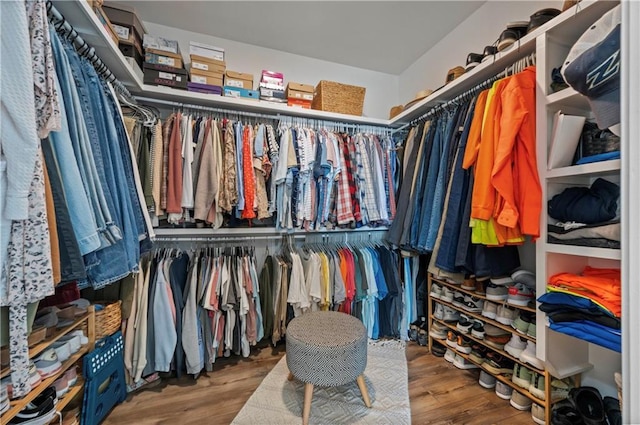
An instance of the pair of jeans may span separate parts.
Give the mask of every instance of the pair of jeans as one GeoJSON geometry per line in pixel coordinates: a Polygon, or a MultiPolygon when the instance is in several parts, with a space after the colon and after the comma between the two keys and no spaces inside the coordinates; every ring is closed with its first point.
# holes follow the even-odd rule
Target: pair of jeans
{"type": "MultiPolygon", "coordinates": [[[[401,240],[401,246],[410,249],[414,249],[418,238],[418,224],[421,213],[424,195],[423,187],[425,183],[425,175],[430,158],[432,145],[436,134],[437,122],[432,121],[425,133],[421,138],[420,145],[419,156],[414,178],[416,182],[415,186],[411,188],[410,192],[411,202],[407,212],[407,217],[411,219],[405,221],[403,233],[401,240]]],[[[413,182],[406,182],[411,185],[413,182]]]]}

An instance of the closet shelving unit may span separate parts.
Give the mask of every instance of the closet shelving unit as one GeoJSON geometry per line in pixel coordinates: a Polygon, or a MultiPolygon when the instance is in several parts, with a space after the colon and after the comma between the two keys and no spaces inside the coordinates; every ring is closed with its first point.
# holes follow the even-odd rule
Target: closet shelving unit
{"type": "MultiPolygon", "coordinates": [[[[548,147],[551,142],[554,114],[558,111],[593,118],[587,99],[572,88],[567,88],[554,93],[550,89],[552,69],[561,66],[574,43],[586,30],[606,12],[618,5],[618,1],[599,1],[591,7],[583,8],[570,21],[559,23],[536,38],[537,61],[537,157],[543,195],[543,213],[541,219],[541,237],[536,245],[537,267],[537,294],[545,294],[548,277],[560,272],[580,273],[585,266],[621,268],[621,250],[595,247],[556,244],[547,242],[547,226],[552,219],[546,215],[547,201],[568,187],[579,186],[590,186],[596,178],[603,178],[620,185],[621,159],[552,169],[547,168],[548,147]]],[[[621,369],[620,354],[572,336],[557,332],[549,328],[545,314],[538,310],[536,318],[538,332],[537,357],[545,361],[546,369],[554,376],[560,378],[582,373],[583,382],[597,387],[607,395],[615,395],[613,372],[621,369]]]]}
{"type": "MultiPolygon", "coordinates": [[[[52,336],[30,348],[29,353],[30,358],[34,358],[44,351],[61,338],[76,329],[85,329],[88,339],[88,343],[80,347],[81,348],[62,364],[60,371],[42,381],[39,385],[34,388],[23,398],[11,401],[9,410],[0,416],[0,423],[6,424],[19,413],[25,406],[31,402],[70,368],[78,362],[84,355],[93,350],[95,342],[95,313],[94,306],[89,306],[87,312],[82,316],[78,318],[70,325],[58,331],[52,336]]],[[[56,411],[61,412],[84,388],[84,382],[78,372],[78,380],[74,386],[70,388],[63,398],[59,399],[56,405],[56,411]]],[[[10,374],[10,368],[5,368],[0,372],[0,376],[4,377],[10,374]]]]}

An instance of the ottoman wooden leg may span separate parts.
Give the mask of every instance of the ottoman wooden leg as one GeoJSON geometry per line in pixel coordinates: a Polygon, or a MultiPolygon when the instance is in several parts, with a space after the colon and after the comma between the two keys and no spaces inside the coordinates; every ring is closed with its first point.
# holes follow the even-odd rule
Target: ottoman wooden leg
{"type": "Polygon", "coordinates": [[[308,425],[312,398],[313,393],[314,385],[309,383],[305,383],[304,394],[303,417],[303,425],[308,425]]]}
{"type": "Polygon", "coordinates": [[[289,380],[287,381],[292,381],[294,378],[293,374],[290,371],[287,378],[289,380]]]}
{"type": "Polygon", "coordinates": [[[363,375],[361,375],[357,377],[357,383],[362,395],[364,403],[365,403],[366,407],[370,408],[371,404],[369,396],[367,387],[363,375]]]}

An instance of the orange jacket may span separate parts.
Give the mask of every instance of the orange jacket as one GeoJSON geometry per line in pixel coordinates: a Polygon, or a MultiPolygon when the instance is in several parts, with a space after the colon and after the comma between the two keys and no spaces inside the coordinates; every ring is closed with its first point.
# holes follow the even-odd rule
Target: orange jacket
{"type": "Polygon", "coordinates": [[[564,292],[587,298],[602,306],[611,312],[618,318],[621,314],[621,277],[619,269],[600,269],[587,266],[581,275],[566,273],[561,273],[551,276],[549,279],[548,290],[564,292]]]}
{"type": "Polygon", "coordinates": [[[535,102],[536,74],[535,67],[528,67],[522,72],[512,75],[501,94],[502,113],[500,119],[500,134],[497,142],[491,178],[492,185],[504,201],[496,212],[496,220],[501,225],[512,228],[519,224],[523,234],[530,235],[535,239],[539,236],[539,222],[542,203],[542,195],[537,166],[536,153],[536,106],[535,102]]]}

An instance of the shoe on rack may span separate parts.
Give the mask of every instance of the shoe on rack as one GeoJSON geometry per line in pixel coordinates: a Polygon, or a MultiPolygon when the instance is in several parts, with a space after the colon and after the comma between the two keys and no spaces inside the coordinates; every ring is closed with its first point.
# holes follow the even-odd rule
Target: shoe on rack
{"type": "Polygon", "coordinates": [[[70,387],[76,384],[77,382],[77,366],[73,365],[75,366],[70,367],[64,374],[64,375],[67,379],[70,387]]]}
{"type": "Polygon", "coordinates": [[[493,301],[499,301],[501,302],[506,300],[508,296],[508,288],[504,286],[493,284],[495,283],[488,283],[486,290],[486,296],[488,300],[493,301]]]}
{"type": "Polygon", "coordinates": [[[476,287],[476,283],[475,276],[473,275],[469,275],[471,276],[465,278],[461,284],[461,288],[470,291],[474,291],[476,287]]]}
{"type": "Polygon", "coordinates": [[[506,400],[510,400],[512,395],[513,389],[508,385],[500,381],[496,381],[495,390],[496,395],[500,398],[506,400]]]}
{"type": "Polygon", "coordinates": [[[483,55],[482,62],[486,62],[485,61],[490,59],[490,58],[494,57],[495,54],[497,54],[498,50],[496,46],[491,45],[489,46],[485,46],[484,50],[483,51],[483,55]]]}
{"type": "Polygon", "coordinates": [[[480,313],[482,311],[484,302],[482,299],[475,297],[468,297],[470,298],[466,299],[464,305],[461,307],[470,312],[476,313],[480,313]]]}
{"type": "Polygon", "coordinates": [[[518,410],[525,411],[530,409],[532,405],[532,401],[527,397],[518,391],[513,391],[510,401],[511,405],[518,410]]]}
{"type": "Polygon", "coordinates": [[[511,278],[514,282],[518,283],[522,283],[532,288],[536,288],[536,279],[535,274],[527,270],[521,269],[523,270],[518,270],[512,273],[511,278]]]}
{"type": "Polygon", "coordinates": [[[9,398],[8,393],[7,386],[3,383],[4,384],[0,384],[0,414],[2,414],[8,410],[10,406],[9,398]]]}
{"type": "Polygon", "coordinates": [[[63,336],[58,340],[61,341],[69,342],[72,355],[79,351],[82,345],[82,336],[81,336],[77,334],[70,333],[63,336]]]}
{"type": "MultiPolygon", "coordinates": [[[[490,337],[500,337],[500,340],[502,340],[506,337],[504,341],[503,345],[507,343],[510,339],[512,334],[500,328],[489,323],[485,324],[485,339],[488,339],[490,337]]],[[[498,340],[493,340],[496,341],[498,340]]]]}
{"type": "Polygon", "coordinates": [[[56,380],[53,384],[55,388],[56,392],[56,396],[59,400],[60,399],[69,391],[69,382],[67,377],[64,374],[56,380]]]}
{"type": "Polygon", "coordinates": [[[545,425],[545,419],[546,421],[545,414],[545,407],[542,406],[537,404],[538,403],[533,403],[531,407],[532,419],[536,424],[541,425],[545,425]]]}
{"type": "Polygon", "coordinates": [[[481,364],[485,361],[488,350],[484,345],[478,344],[473,344],[471,348],[472,348],[470,355],[470,359],[479,364],[481,364]]]}
{"type": "Polygon", "coordinates": [[[64,362],[71,357],[71,346],[69,341],[59,341],[54,342],[51,346],[55,351],[58,357],[58,361],[64,362]]]}
{"type": "Polygon", "coordinates": [[[498,353],[491,351],[487,353],[483,366],[487,371],[495,375],[503,374],[508,375],[513,373],[514,362],[498,353]]]}
{"type": "Polygon", "coordinates": [[[471,53],[469,53],[466,60],[465,72],[469,71],[480,64],[483,58],[483,54],[471,53]]]}
{"type": "Polygon", "coordinates": [[[513,320],[515,320],[517,316],[516,310],[502,304],[498,306],[496,318],[495,320],[502,324],[509,326],[512,324],[513,320]]]}
{"type": "Polygon", "coordinates": [[[526,342],[518,335],[514,333],[511,338],[507,344],[505,344],[504,350],[509,354],[518,359],[522,352],[526,347],[526,342]]]}
{"type": "Polygon", "coordinates": [[[523,334],[527,334],[530,324],[535,321],[535,317],[531,314],[527,312],[520,312],[519,316],[512,322],[511,327],[515,329],[518,333],[523,334]]]}
{"type": "Polygon", "coordinates": [[[456,327],[461,333],[468,334],[470,331],[473,325],[473,320],[464,314],[461,314],[458,322],[456,326],[456,327]]]}
{"type": "Polygon", "coordinates": [[[7,424],[34,425],[48,425],[56,414],[55,406],[57,402],[57,400],[54,387],[49,387],[36,397],[33,401],[29,403],[13,418],[7,424]]]}
{"type": "Polygon", "coordinates": [[[618,399],[612,397],[606,396],[603,400],[605,411],[608,421],[609,425],[622,425],[622,416],[618,399]]]}
{"type": "Polygon", "coordinates": [[[495,319],[496,317],[498,305],[492,302],[488,301],[486,301],[483,306],[483,308],[482,313],[481,311],[482,316],[492,319],[495,319]]]}
{"type": "Polygon", "coordinates": [[[551,384],[551,398],[552,402],[557,402],[555,401],[566,399],[568,396],[570,391],[573,387],[573,384],[567,379],[559,380],[561,379],[552,379],[551,384]]]}
{"type": "Polygon", "coordinates": [[[497,379],[494,376],[483,370],[481,370],[480,373],[479,380],[478,382],[480,386],[487,389],[491,389],[495,388],[497,379]]]}
{"type": "Polygon", "coordinates": [[[435,339],[443,340],[447,338],[447,332],[448,328],[441,324],[435,321],[433,321],[430,328],[429,333],[430,336],[435,339]]]}
{"type": "Polygon", "coordinates": [[[457,335],[454,331],[450,330],[447,333],[446,345],[454,349],[457,347],[457,335]]]}
{"type": "Polygon", "coordinates": [[[535,319],[533,322],[529,324],[526,335],[530,336],[528,337],[536,338],[537,334],[536,327],[535,319]]]}
{"type": "Polygon", "coordinates": [[[475,337],[480,339],[484,339],[486,332],[485,333],[484,323],[479,320],[475,319],[474,320],[473,325],[471,329],[471,335],[475,337]]]}
{"type": "MultiPolygon", "coordinates": [[[[42,378],[36,367],[35,363],[32,361],[30,361],[29,368],[29,383],[31,390],[37,386],[42,382],[42,378]]],[[[11,376],[10,375],[4,378],[3,378],[1,382],[3,386],[7,389],[7,393],[10,399],[13,399],[12,382],[11,376]]]]}
{"type": "Polygon", "coordinates": [[[511,276],[495,276],[497,277],[491,277],[489,281],[495,285],[502,286],[510,286],[514,284],[514,282],[511,276]]]}
{"type": "Polygon", "coordinates": [[[453,305],[462,309],[465,304],[465,295],[462,293],[458,291],[457,290],[454,294],[453,301],[453,305]]]}
{"type": "Polygon", "coordinates": [[[531,341],[527,341],[527,346],[522,352],[519,357],[520,360],[529,364],[540,370],[544,369],[544,364],[541,360],[536,357],[536,344],[531,341]]]}
{"type": "Polygon", "coordinates": [[[449,363],[453,363],[455,359],[456,355],[454,350],[450,348],[447,348],[444,356],[445,360],[449,362],[449,363]]]}
{"type": "Polygon", "coordinates": [[[583,419],[586,424],[606,424],[604,403],[600,393],[596,388],[586,386],[584,387],[574,388],[570,390],[568,398],[583,419]]]}
{"type": "Polygon", "coordinates": [[[460,319],[460,314],[455,310],[451,308],[445,306],[444,309],[444,315],[443,320],[446,322],[456,322],[460,319]]]}
{"type": "Polygon", "coordinates": [[[428,339],[427,334],[428,336],[427,323],[423,322],[420,326],[418,330],[417,341],[420,346],[427,346],[428,344],[428,339]]]}
{"type": "Polygon", "coordinates": [[[441,297],[443,290],[443,288],[439,285],[435,283],[432,283],[429,296],[432,298],[437,299],[441,297]]]}
{"type": "Polygon", "coordinates": [[[531,287],[519,282],[511,286],[510,286],[508,290],[507,303],[518,306],[526,306],[535,299],[535,292],[531,287]]]}
{"type": "Polygon", "coordinates": [[[485,294],[485,284],[489,278],[485,277],[481,278],[476,277],[475,281],[476,283],[475,289],[474,291],[476,294],[484,296],[485,294]]]}
{"type": "Polygon", "coordinates": [[[528,390],[531,384],[533,373],[531,370],[523,366],[518,363],[517,362],[514,366],[512,378],[512,382],[522,388],[528,390]]]}
{"type": "Polygon", "coordinates": [[[535,373],[537,372],[532,372],[532,376],[531,381],[529,387],[529,392],[535,396],[542,400],[546,400],[545,387],[545,376],[541,374],[535,373]]]}
{"type": "Polygon", "coordinates": [[[454,299],[454,291],[448,287],[443,287],[442,290],[440,297],[441,300],[447,302],[452,303],[454,299]]]}
{"type": "Polygon", "coordinates": [[[434,312],[433,314],[435,318],[439,320],[443,320],[444,318],[444,306],[441,304],[436,302],[435,305],[434,312]]]}
{"type": "Polygon", "coordinates": [[[471,345],[471,341],[467,338],[461,335],[457,336],[456,346],[456,350],[459,352],[466,354],[470,354],[472,350],[471,345]]]}
{"type": "Polygon", "coordinates": [[[37,371],[43,379],[55,374],[62,368],[62,364],[58,359],[57,355],[54,349],[49,348],[40,355],[34,361],[37,371]]]}
{"type": "Polygon", "coordinates": [[[476,369],[480,367],[479,366],[465,359],[461,356],[460,355],[456,355],[456,356],[453,363],[457,368],[464,370],[476,369]]]}
{"type": "Polygon", "coordinates": [[[439,357],[444,357],[445,353],[447,349],[442,345],[437,343],[433,343],[432,346],[431,352],[434,356],[439,357]]]}

